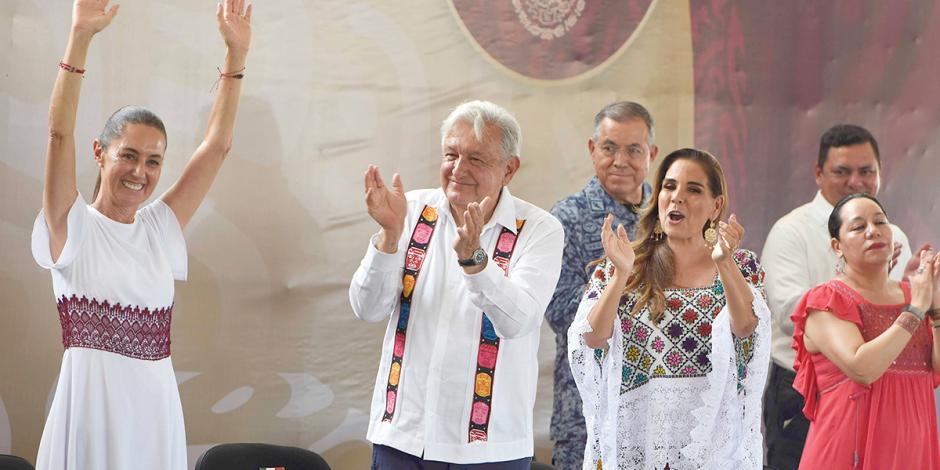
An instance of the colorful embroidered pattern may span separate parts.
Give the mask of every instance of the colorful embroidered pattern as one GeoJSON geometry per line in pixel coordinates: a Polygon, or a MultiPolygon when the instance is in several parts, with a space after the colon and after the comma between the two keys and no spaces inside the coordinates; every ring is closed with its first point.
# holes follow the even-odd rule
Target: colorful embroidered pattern
{"type": "Polygon", "coordinates": [[[425,259],[438,217],[437,210],[429,206],[425,206],[413,231],[406,254],[400,301],[399,318],[396,329],[386,394],[386,407],[383,417],[383,421],[391,421],[395,411],[404,353],[406,335],[410,313],[411,301],[418,275],[425,259]]]}
{"type": "MultiPolygon", "coordinates": [[[[476,372],[469,428],[469,442],[482,441],[487,441],[488,437],[487,431],[491,413],[493,384],[500,341],[491,322],[484,312],[482,316],[481,335],[478,351],[476,372]]],[[[516,234],[504,227],[499,235],[492,259],[502,268],[507,277],[509,273],[509,263],[517,240],[525,221],[516,220],[516,234]]]]}
{"type": "Polygon", "coordinates": [[[74,347],[90,348],[111,352],[132,358],[146,360],[159,360],[170,356],[170,329],[172,313],[172,306],[153,310],[131,306],[111,305],[106,301],[102,302],[82,296],[79,300],[75,294],[70,298],[62,297],[57,301],[57,305],[62,332],[63,345],[66,349],[74,347]]]}
{"type": "MultiPolygon", "coordinates": [[[[622,297],[619,308],[620,324],[623,335],[624,358],[622,370],[621,394],[636,389],[657,378],[681,378],[704,377],[713,369],[710,361],[712,322],[725,305],[726,301],[723,284],[716,275],[712,286],[686,289],[667,289],[665,311],[659,325],[653,325],[649,320],[649,309],[645,306],[636,317],[630,314],[637,300],[635,296],[629,295],[622,297]]],[[[760,268],[753,253],[740,249],[733,256],[746,281],[756,287],[763,293],[763,272],[760,268]]],[[[753,337],[734,339],[739,391],[743,383],[748,363],[753,355],[753,337]]],[[[593,297],[599,296],[607,282],[610,268],[602,263],[595,272],[588,296],[593,297]]]]}

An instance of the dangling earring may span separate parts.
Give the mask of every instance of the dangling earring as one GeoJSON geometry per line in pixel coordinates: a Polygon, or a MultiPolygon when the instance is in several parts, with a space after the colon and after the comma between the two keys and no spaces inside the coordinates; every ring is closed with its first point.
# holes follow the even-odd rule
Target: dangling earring
{"type": "Polygon", "coordinates": [[[837,274],[842,275],[845,273],[845,260],[844,256],[839,256],[835,266],[836,272],[837,274]]]}
{"type": "Polygon", "coordinates": [[[713,249],[717,242],[718,236],[717,231],[715,228],[716,225],[714,220],[709,220],[709,226],[704,232],[704,237],[705,243],[709,250],[713,249]]]}
{"type": "Polygon", "coordinates": [[[659,241],[663,240],[665,236],[664,231],[659,221],[660,220],[656,220],[653,230],[649,238],[654,241],[659,241]]]}

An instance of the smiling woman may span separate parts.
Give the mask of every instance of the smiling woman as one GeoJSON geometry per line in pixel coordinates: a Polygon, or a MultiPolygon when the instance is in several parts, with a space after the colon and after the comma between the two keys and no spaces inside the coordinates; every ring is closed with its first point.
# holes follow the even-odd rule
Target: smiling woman
{"type": "Polygon", "coordinates": [[[122,107],[108,119],[100,136],[93,142],[94,158],[100,170],[92,204],[88,205],[76,188],[74,128],[85,61],[93,37],[108,26],[118,13],[117,5],[107,9],[108,0],[75,0],[69,41],[53,90],[49,112],[49,134],[42,210],[35,222],[32,237],[32,254],[39,265],[51,271],[65,350],[58,382],[40,444],[37,469],[88,468],[178,469],[187,467],[187,451],[181,403],[170,355],[170,328],[174,298],[174,281],[187,279],[187,253],[182,231],[207,193],[231,145],[240,84],[251,37],[251,6],[245,7],[243,0],[226,0],[215,13],[227,50],[221,81],[204,138],[178,180],[162,197],[144,206],[159,181],[167,140],[165,125],[153,112],[137,106],[122,107]]]}
{"type": "MultiPolygon", "coordinates": [[[[138,106],[125,106],[112,114],[105,123],[100,135],[94,142],[95,161],[101,170],[91,199],[97,202],[106,163],[111,162],[124,162],[124,168],[129,170],[131,163],[142,163],[148,178],[153,180],[143,200],[147,200],[160,177],[160,173],[167,144],[166,127],[161,119],[149,109],[138,106]]],[[[131,178],[130,185],[136,192],[142,189],[135,186],[147,185],[148,181],[133,182],[136,178],[131,178]]]]}
{"type": "Polygon", "coordinates": [[[929,250],[921,251],[919,268],[905,282],[889,279],[889,264],[892,258],[892,230],[883,206],[873,196],[860,193],[846,196],[835,204],[828,221],[832,249],[845,265],[837,277],[813,288],[804,296],[793,312],[796,379],[792,385],[805,398],[803,413],[811,423],[799,467],[809,469],[829,467],[871,469],[894,468],[940,468],[940,449],[933,391],[940,373],[940,288],[940,256],[929,250]],[[928,313],[933,323],[932,332],[926,322],[928,313]]]}
{"type": "Polygon", "coordinates": [[[655,468],[694,469],[759,468],[762,460],[762,441],[760,431],[760,399],[766,375],[769,355],[769,312],[763,295],[763,272],[754,253],[736,248],[745,232],[733,214],[727,222],[720,221],[727,203],[727,191],[721,166],[712,154],[694,149],[679,149],[665,157],[655,176],[652,198],[658,202],[647,207],[639,221],[638,240],[631,243],[623,226],[612,228],[612,215],[606,218],[601,235],[605,256],[593,273],[568,334],[568,352],[571,369],[583,401],[583,410],[588,432],[584,468],[655,468]]]}
{"type": "Polygon", "coordinates": [[[118,219],[121,215],[105,207],[116,209],[126,207],[134,209],[129,213],[122,214],[125,224],[133,220],[133,214],[138,206],[149,198],[159,179],[167,143],[166,131],[163,121],[148,109],[137,106],[125,106],[116,111],[107,121],[99,137],[93,144],[95,159],[100,171],[92,197],[92,206],[103,213],[113,212],[112,218],[118,219]],[[109,200],[98,199],[103,179],[109,190],[105,192],[109,200]],[[123,197],[117,196],[126,192],[122,188],[129,189],[134,192],[123,197]]]}

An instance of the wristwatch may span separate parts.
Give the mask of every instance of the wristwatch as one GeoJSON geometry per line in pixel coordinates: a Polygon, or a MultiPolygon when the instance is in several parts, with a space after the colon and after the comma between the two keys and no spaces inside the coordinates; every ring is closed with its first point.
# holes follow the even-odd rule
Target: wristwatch
{"type": "Polygon", "coordinates": [[[923,320],[928,310],[918,308],[909,303],[903,310],[911,313],[915,315],[919,320],[923,320]]]}
{"type": "Polygon", "coordinates": [[[468,259],[458,259],[458,264],[463,267],[476,266],[480,265],[484,263],[486,259],[486,252],[481,248],[477,248],[471,255],[468,259]]]}

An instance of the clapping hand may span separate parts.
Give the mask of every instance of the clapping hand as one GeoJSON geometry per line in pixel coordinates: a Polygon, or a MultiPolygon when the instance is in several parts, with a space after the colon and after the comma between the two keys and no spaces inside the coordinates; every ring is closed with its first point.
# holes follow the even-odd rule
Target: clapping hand
{"type": "MultiPolygon", "coordinates": [[[[907,279],[919,268],[921,253],[928,250],[932,250],[932,244],[926,241],[920,248],[914,252],[904,269],[903,277],[907,279]]],[[[893,254],[892,259],[889,265],[889,271],[893,270],[901,253],[902,245],[895,241],[895,250],[893,254]]]]}
{"type": "Polygon", "coordinates": [[[632,271],[636,256],[627,233],[622,224],[618,225],[616,232],[612,228],[613,220],[613,216],[609,214],[603,221],[601,241],[605,252],[605,257],[614,265],[615,271],[615,275],[620,274],[624,280],[629,276],[632,271]]]}
{"type": "Polygon", "coordinates": [[[940,277],[940,256],[938,256],[931,250],[925,250],[920,252],[918,267],[909,278],[911,289],[911,306],[925,310],[929,310],[935,299],[935,291],[938,289],[937,282],[940,277]]]}
{"type": "Polygon", "coordinates": [[[111,22],[118,12],[119,5],[114,5],[106,11],[108,0],[76,0],[73,5],[72,26],[74,30],[87,32],[93,35],[106,28],[111,22]]]}
{"type": "Polygon", "coordinates": [[[459,259],[466,259],[470,257],[476,249],[481,247],[480,241],[480,237],[485,221],[484,216],[490,208],[492,201],[488,195],[479,203],[472,202],[468,204],[463,216],[463,225],[457,227],[457,237],[454,243],[454,249],[459,259]]]}
{"type": "Polygon", "coordinates": [[[245,52],[249,49],[251,40],[251,26],[252,4],[245,5],[245,0],[225,0],[223,4],[219,2],[216,13],[219,30],[227,47],[231,50],[235,50],[245,52]]]}
{"type": "Polygon", "coordinates": [[[933,257],[928,264],[932,269],[933,285],[933,297],[930,308],[932,310],[940,310],[940,252],[937,252],[933,257]]]}
{"type": "Polygon", "coordinates": [[[717,241],[712,249],[711,257],[714,262],[717,263],[727,260],[734,252],[737,248],[744,235],[744,227],[736,220],[736,215],[732,214],[727,223],[720,221],[718,223],[718,237],[717,241]]]}
{"type": "Polygon", "coordinates": [[[379,248],[386,252],[394,252],[404,227],[404,221],[407,211],[407,203],[401,179],[398,173],[393,175],[391,188],[385,185],[376,166],[370,164],[364,176],[364,183],[365,197],[368,213],[382,228],[382,240],[379,240],[379,248]]]}

